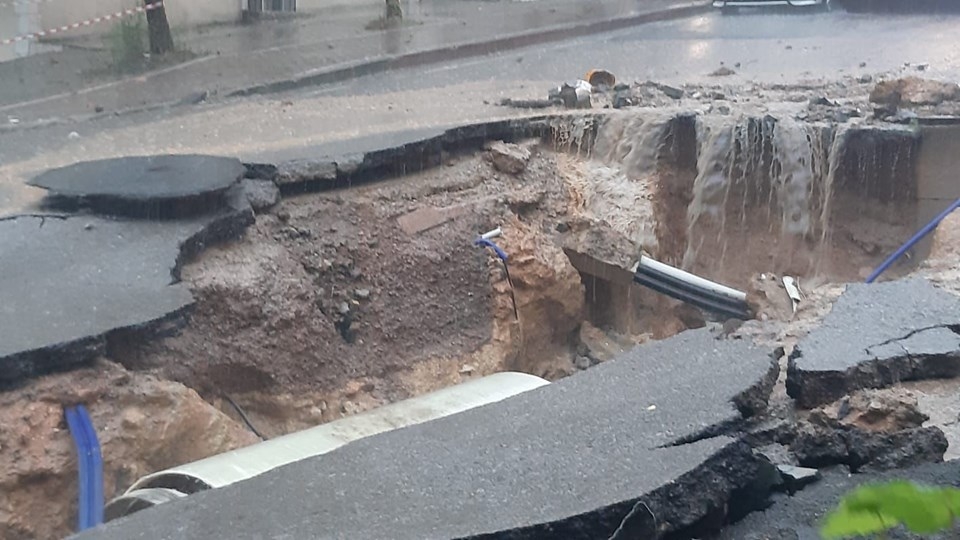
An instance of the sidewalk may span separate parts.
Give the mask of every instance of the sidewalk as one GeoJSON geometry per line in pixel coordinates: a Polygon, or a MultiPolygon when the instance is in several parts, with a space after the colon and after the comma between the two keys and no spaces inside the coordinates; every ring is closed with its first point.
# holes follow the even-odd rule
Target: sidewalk
{"type": "Polygon", "coordinates": [[[706,0],[536,0],[532,1],[434,0],[406,0],[404,26],[390,30],[374,29],[381,14],[382,0],[335,5],[292,18],[266,21],[250,25],[217,25],[194,29],[178,35],[179,47],[198,55],[191,60],[142,75],[115,80],[103,75],[91,77],[94,54],[110,56],[108,51],[66,49],[61,53],[40,55],[0,65],[0,125],[12,117],[23,124],[43,120],[83,117],[195,100],[203,93],[221,98],[236,93],[273,92],[339,80],[384,70],[463,58],[628,26],[649,20],[689,15],[706,6],[706,0]]]}

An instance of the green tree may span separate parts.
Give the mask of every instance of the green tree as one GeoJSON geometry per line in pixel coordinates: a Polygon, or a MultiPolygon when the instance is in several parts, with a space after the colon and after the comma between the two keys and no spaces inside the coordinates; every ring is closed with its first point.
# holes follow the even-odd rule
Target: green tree
{"type": "Polygon", "coordinates": [[[955,519],[960,513],[960,489],[949,487],[931,487],[900,480],[884,483],[867,484],[848,493],[825,519],[821,529],[821,535],[829,540],[876,535],[882,537],[887,530],[903,525],[910,532],[927,535],[951,529],[955,519]]]}

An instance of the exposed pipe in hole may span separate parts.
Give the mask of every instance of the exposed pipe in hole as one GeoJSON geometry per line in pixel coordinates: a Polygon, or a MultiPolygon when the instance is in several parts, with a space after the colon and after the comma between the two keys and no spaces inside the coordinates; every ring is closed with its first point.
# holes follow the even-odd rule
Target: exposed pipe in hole
{"type": "Polygon", "coordinates": [[[746,302],[746,293],[705,279],[647,257],[641,257],[634,269],[634,282],[648,287],[653,290],[711,312],[733,318],[745,320],[751,318],[750,310],[746,302]]]}

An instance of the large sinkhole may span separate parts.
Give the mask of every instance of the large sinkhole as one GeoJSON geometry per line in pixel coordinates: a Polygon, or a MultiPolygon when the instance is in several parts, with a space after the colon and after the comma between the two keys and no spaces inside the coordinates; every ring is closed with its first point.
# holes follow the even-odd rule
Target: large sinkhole
{"type": "MultiPolygon", "coordinates": [[[[792,276],[804,290],[828,283],[860,281],[918,226],[918,135],[909,128],[840,127],[773,117],[677,115],[649,111],[555,119],[540,136],[444,156],[442,166],[362,186],[289,197],[262,215],[240,242],[205,252],[182,272],[200,301],[188,324],[175,336],[142,342],[128,336],[109,350],[127,369],[152,371],[185,384],[239,420],[236,405],[270,437],[498,371],[521,371],[554,380],[599,363],[638,343],[726,320],[633,283],[631,268],[642,255],[745,292],[758,319],[788,320],[793,312],[780,278],[792,276]],[[506,267],[493,251],[473,245],[478,234],[500,227],[504,235],[494,240],[508,257],[506,267]]],[[[911,254],[887,273],[893,277],[909,272],[922,254],[911,254]]]]}
{"type": "MultiPolygon", "coordinates": [[[[778,292],[780,277],[791,276],[802,285],[818,286],[830,282],[860,281],[919,227],[917,167],[919,136],[909,128],[839,127],[771,117],[717,117],[627,114],[608,117],[579,129],[583,135],[577,149],[578,200],[596,217],[596,226],[622,238],[621,256],[637,258],[639,253],[747,292],[761,317],[789,318],[791,304],[785,292],[778,292]]],[[[657,338],[699,325],[711,317],[630,284],[629,275],[615,275],[606,263],[624,263],[626,259],[609,259],[608,246],[586,243],[571,260],[583,277],[590,319],[596,325],[634,336],[641,334],[657,338]]],[[[910,272],[923,253],[910,253],[887,274],[893,276],[910,272]]]]}
{"type": "MultiPolygon", "coordinates": [[[[101,406],[116,408],[114,416],[132,426],[141,418],[177,418],[178,430],[161,429],[104,441],[126,458],[107,464],[107,498],[117,496],[144,475],[252,443],[256,434],[271,438],[497,372],[520,371],[555,380],[603,362],[634,345],[712,323],[727,330],[726,320],[633,283],[632,267],[642,255],[746,292],[760,319],[789,320],[792,307],[779,279],[794,276],[804,291],[829,283],[859,281],[931,216],[918,201],[930,199],[917,179],[918,135],[910,129],[807,124],[784,118],[682,115],[636,112],[550,120],[542,135],[436,157],[422,172],[363,185],[288,197],[262,213],[239,241],[203,251],[180,272],[198,301],[191,314],[158,330],[133,329],[109,335],[106,359],[119,364],[104,381],[133,392],[101,406]],[[478,235],[500,227],[504,235],[492,240],[507,256],[506,267],[493,250],[473,245],[478,235]],[[195,390],[201,399],[169,389],[171,381],[195,390]]],[[[889,271],[891,277],[908,273],[924,255],[921,248],[889,271]]],[[[65,531],[69,520],[59,514],[42,518],[65,531]]],[[[68,505],[68,488],[37,491],[37,502],[56,490],[68,505]]],[[[63,470],[57,481],[66,485],[72,476],[63,470]]]]}

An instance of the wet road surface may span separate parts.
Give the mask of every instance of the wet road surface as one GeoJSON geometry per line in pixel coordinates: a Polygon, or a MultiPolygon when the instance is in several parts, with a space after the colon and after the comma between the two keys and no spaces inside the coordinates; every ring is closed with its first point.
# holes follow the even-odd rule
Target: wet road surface
{"type": "Polygon", "coordinates": [[[714,81],[719,84],[746,85],[753,81],[795,83],[863,74],[879,75],[893,71],[949,80],[960,79],[960,55],[953,38],[960,16],[868,15],[835,12],[786,14],[778,13],[722,16],[717,13],[691,19],[643,25],[626,30],[475,59],[360,78],[343,84],[278,95],[228,100],[82,122],[0,132],[0,213],[8,213],[33,203],[39,195],[22,187],[24,180],[39,171],[85,159],[155,153],[211,153],[242,157],[272,152],[295,154],[297,148],[388,132],[435,127],[461,121],[479,121],[522,113],[489,104],[505,97],[542,97],[551,85],[582,76],[591,67],[610,69],[625,81],[651,79],[670,83],[714,81]],[[708,77],[722,62],[738,72],[729,77],[708,77]],[[930,64],[922,73],[912,66],[930,64]]]}
{"type": "Polygon", "coordinates": [[[650,79],[670,83],[713,81],[725,83],[764,82],[774,83],[837,78],[849,75],[872,74],[899,69],[906,63],[928,65],[923,76],[957,80],[960,76],[960,50],[956,46],[955,32],[960,22],[960,16],[910,15],[903,16],[855,14],[836,12],[757,13],[725,16],[716,13],[689,19],[644,25],[635,28],[446,65],[437,66],[412,73],[403,71],[360,79],[316,91],[312,95],[344,95],[427,88],[468,81],[553,80],[559,81],[580,78],[590,69],[599,68],[610,70],[625,81],[650,79]],[[721,78],[707,76],[723,64],[735,70],[737,74],[721,78]]]}

